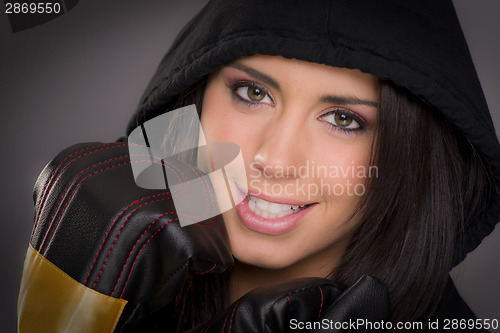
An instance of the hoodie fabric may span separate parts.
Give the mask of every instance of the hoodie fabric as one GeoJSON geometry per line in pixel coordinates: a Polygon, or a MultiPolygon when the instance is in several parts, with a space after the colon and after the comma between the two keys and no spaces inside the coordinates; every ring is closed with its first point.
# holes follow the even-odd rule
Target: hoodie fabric
{"type": "MultiPolygon", "coordinates": [[[[480,244],[481,240],[492,232],[500,217],[500,147],[493,124],[470,54],[451,0],[315,0],[311,1],[289,0],[284,1],[268,0],[212,0],[188,24],[181,32],[162,61],[140,102],[137,112],[129,124],[128,133],[144,122],[164,112],[185,89],[226,62],[254,54],[275,55],[339,67],[357,69],[392,81],[435,107],[450,119],[483,156],[491,169],[496,183],[484,218],[473,222],[466,232],[457,263],[480,244]]],[[[449,290],[442,303],[459,298],[455,290],[449,290]]],[[[446,306],[442,305],[440,312],[444,315],[446,306]]],[[[464,304],[464,315],[469,312],[464,304]]]]}

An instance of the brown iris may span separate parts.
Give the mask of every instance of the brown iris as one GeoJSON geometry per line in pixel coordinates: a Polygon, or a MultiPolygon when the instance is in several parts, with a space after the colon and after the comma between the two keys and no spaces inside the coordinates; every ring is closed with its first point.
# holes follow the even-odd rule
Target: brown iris
{"type": "Polygon", "coordinates": [[[255,102],[259,102],[263,100],[266,95],[266,93],[261,88],[257,87],[248,87],[247,94],[248,98],[252,101],[255,102]]]}
{"type": "Polygon", "coordinates": [[[352,124],[353,120],[352,118],[345,114],[340,113],[336,113],[334,117],[335,123],[337,126],[346,128],[352,124]]]}

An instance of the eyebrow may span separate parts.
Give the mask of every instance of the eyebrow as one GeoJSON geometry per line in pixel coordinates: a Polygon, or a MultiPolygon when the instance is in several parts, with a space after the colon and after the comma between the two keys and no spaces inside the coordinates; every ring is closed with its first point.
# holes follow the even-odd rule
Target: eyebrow
{"type": "Polygon", "coordinates": [[[355,97],[347,97],[331,95],[327,95],[329,96],[323,96],[321,99],[322,102],[335,104],[342,105],[363,105],[375,107],[378,107],[379,105],[378,103],[373,101],[360,99],[355,97]]]}
{"type": "MultiPolygon", "coordinates": [[[[377,107],[380,105],[378,103],[373,101],[360,99],[355,97],[349,97],[333,95],[329,95],[321,97],[321,101],[325,103],[330,103],[340,105],[364,105],[373,107],[377,107]]],[[[244,72],[258,80],[262,81],[267,84],[271,85],[274,89],[281,89],[277,81],[271,77],[255,69],[236,61],[229,64],[229,66],[235,68],[244,72]]]]}
{"type": "Polygon", "coordinates": [[[228,66],[238,69],[259,80],[271,86],[276,89],[280,89],[280,87],[277,81],[269,76],[263,73],[245,65],[239,62],[233,62],[228,66]]]}

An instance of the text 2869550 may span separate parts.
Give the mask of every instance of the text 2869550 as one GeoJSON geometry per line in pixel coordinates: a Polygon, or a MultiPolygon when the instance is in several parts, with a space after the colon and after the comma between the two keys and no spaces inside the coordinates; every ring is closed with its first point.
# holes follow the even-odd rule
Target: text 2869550
{"type": "Polygon", "coordinates": [[[26,2],[20,3],[16,2],[12,3],[8,1],[5,5],[5,13],[10,14],[29,14],[27,13],[36,14],[45,14],[60,13],[62,9],[60,3],[56,2],[39,3],[31,2],[26,2]]]}

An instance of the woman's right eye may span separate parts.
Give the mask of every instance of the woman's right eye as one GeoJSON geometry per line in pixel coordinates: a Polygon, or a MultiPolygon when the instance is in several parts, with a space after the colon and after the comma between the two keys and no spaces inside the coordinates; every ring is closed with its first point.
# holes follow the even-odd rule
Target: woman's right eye
{"type": "Polygon", "coordinates": [[[273,105],[274,103],[269,94],[265,88],[253,82],[247,82],[245,83],[240,83],[235,86],[231,87],[233,92],[236,96],[238,98],[244,102],[251,104],[266,104],[273,105]]]}

